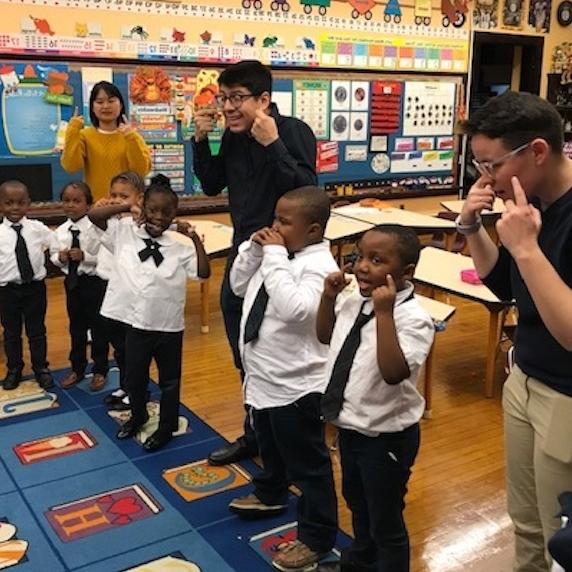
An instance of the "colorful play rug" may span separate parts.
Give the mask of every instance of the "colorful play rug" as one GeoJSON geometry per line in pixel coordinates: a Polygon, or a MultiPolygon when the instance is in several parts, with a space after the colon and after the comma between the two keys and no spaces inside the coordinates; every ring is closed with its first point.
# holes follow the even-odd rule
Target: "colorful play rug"
{"type": "MultiPolygon", "coordinates": [[[[117,372],[112,370],[110,384],[101,393],[89,393],[89,378],[66,392],[57,387],[48,392],[41,390],[33,380],[23,382],[17,390],[8,392],[0,389],[0,570],[9,569],[15,572],[58,572],[62,571],[103,572],[127,571],[150,572],[186,571],[191,572],[253,572],[273,570],[270,561],[278,545],[295,537],[293,496],[285,515],[268,519],[245,521],[228,512],[227,505],[234,497],[249,492],[250,475],[258,469],[251,461],[225,467],[210,467],[205,460],[210,452],[225,442],[217,433],[189,410],[181,406],[178,435],[163,449],[154,453],[145,453],[140,444],[156,427],[158,412],[158,393],[155,384],[150,383],[149,423],[135,440],[119,441],[114,436],[125,413],[109,413],[102,400],[104,395],[117,386],[117,372]]],[[[332,570],[337,557],[336,549],[320,564],[319,571],[332,570]]],[[[338,542],[344,546],[349,539],[340,533],[338,542]]],[[[58,381],[67,372],[61,371],[54,375],[58,381]]]]}

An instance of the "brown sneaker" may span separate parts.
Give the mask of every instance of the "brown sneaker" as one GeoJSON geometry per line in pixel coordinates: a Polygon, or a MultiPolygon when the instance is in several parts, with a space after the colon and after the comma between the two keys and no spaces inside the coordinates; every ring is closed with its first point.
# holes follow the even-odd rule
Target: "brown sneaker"
{"type": "Polygon", "coordinates": [[[69,373],[61,380],[60,385],[63,389],[68,389],[78,383],[81,379],[75,372],[72,371],[69,373]]]}
{"type": "Polygon", "coordinates": [[[101,374],[93,374],[91,382],[89,387],[90,391],[95,392],[96,392],[102,389],[106,385],[106,381],[107,381],[105,376],[101,374]]]}
{"type": "Polygon", "coordinates": [[[287,504],[267,505],[265,504],[252,493],[245,496],[236,498],[230,502],[228,506],[231,511],[235,512],[241,516],[255,518],[260,517],[273,516],[284,512],[287,508],[287,504]]]}
{"type": "Polygon", "coordinates": [[[292,571],[309,572],[317,569],[321,555],[311,549],[302,542],[296,539],[296,540],[281,545],[278,552],[272,562],[273,566],[279,570],[286,572],[292,571]]]}

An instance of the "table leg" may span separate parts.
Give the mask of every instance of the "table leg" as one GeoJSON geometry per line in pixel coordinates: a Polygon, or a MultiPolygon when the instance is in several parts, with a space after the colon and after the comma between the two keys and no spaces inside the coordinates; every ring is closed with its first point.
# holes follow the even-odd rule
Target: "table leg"
{"type": "Polygon", "coordinates": [[[493,309],[489,308],[489,325],[486,362],[485,387],[485,393],[486,397],[493,397],[494,391],[495,366],[499,336],[498,328],[499,326],[499,316],[502,310],[493,309]]]}
{"type": "Polygon", "coordinates": [[[425,410],[423,416],[426,419],[432,419],[432,382],[433,360],[434,356],[435,340],[428,355],[425,365],[424,390],[424,396],[426,403],[425,410]]]}
{"type": "Polygon", "coordinates": [[[450,252],[452,251],[455,242],[456,234],[455,232],[447,232],[449,233],[445,233],[444,244],[445,242],[445,249],[450,252]]]}
{"type": "Polygon", "coordinates": [[[201,309],[200,313],[201,315],[201,333],[209,333],[210,328],[209,325],[210,318],[209,305],[210,279],[209,278],[201,280],[200,285],[201,309]]]}

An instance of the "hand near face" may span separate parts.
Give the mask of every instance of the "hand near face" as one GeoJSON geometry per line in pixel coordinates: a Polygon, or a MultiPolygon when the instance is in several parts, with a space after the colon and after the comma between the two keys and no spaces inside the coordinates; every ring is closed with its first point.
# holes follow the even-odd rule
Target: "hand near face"
{"type": "Polygon", "coordinates": [[[132,205],[130,208],[130,212],[136,224],[140,225],[144,224],[145,220],[144,210],[142,209],[140,205],[132,205]]]}
{"type": "Polygon", "coordinates": [[[324,279],[324,290],[323,292],[324,296],[330,299],[334,299],[351,283],[351,279],[347,277],[345,273],[351,269],[352,264],[347,264],[339,271],[331,273],[324,279]]]}
{"type": "Polygon", "coordinates": [[[495,195],[488,177],[481,176],[471,188],[464,202],[460,218],[463,224],[473,224],[483,210],[492,210],[495,198],[495,195]]]}
{"type": "Polygon", "coordinates": [[[216,107],[204,107],[195,110],[194,120],[195,124],[195,141],[198,142],[207,138],[208,134],[214,130],[218,117],[219,113],[216,107]]]}
{"type": "Polygon", "coordinates": [[[265,227],[256,232],[251,239],[262,246],[273,245],[279,245],[284,246],[285,244],[283,237],[276,231],[269,227],[265,227]]]}
{"type": "Polygon", "coordinates": [[[129,134],[137,131],[135,127],[124,114],[123,116],[123,120],[124,122],[119,124],[117,128],[118,132],[122,133],[123,135],[127,135],[129,134]]]}
{"type": "Polygon", "coordinates": [[[274,118],[266,113],[262,110],[258,108],[251,130],[251,134],[257,142],[264,146],[268,146],[278,139],[279,137],[277,126],[274,118]]]}
{"type": "Polygon", "coordinates": [[[372,291],[372,297],[375,314],[392,312],[394,307],[397,292],[395,283],[393,278],[389,273],[386,278],[387,284],[383,286],[379,286],[372,291]]]}
{"type": "Polygon", "coordinates": [[[522,187],[517,177],[512,177],[511,181],[515,200],[507,199],[505,203],[506,210],[496,224],[496,229],[500,240],[516,261],[523,254],[529,253],[538,246],[538,237],[542,224],[540,211],[530,204],[522,187]]]}
{"type": "Polygon", "coordinates": [[[172,224],[176,224],[176,231],[189,237],[190,236],[195,233],[195,227],[188,223],[184,221],[174,220],[172,224]]]}
{"type": "Polygon", "coordinates": [[[70,120],[70,124],[76,125],[80,129],[84,127],[85,123],[83,116],[79,114],[79,109],[76,105],[74,112],[70,120]]]}

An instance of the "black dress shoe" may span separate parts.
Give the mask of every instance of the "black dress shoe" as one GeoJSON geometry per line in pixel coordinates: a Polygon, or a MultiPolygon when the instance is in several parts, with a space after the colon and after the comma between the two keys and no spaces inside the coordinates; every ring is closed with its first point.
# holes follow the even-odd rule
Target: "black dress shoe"
{"type": "Polygon", "coordinates": [[[52,388],[54,384],[53,378],[51,373],[48,369],[40,370],[35,373],[35,378],[40,387],[45,390],[52,388]]]}
{"type": "Polygon", "coordinates": [[[151,452],[159,449],[166,445],[172,438],[172,433],[161,430],[157,430],[150,436],[148,438],[143,445],[143,447],[146,451],[151,452]]]}
{"type": "Polygon", "coordinates": [[[103,401],[105,405],[111,406],[112,405],[121,402],[123,398],[124,398],[126,394],[122,396],[117,396],[112,393],[105,396],[103,401]]]}
{"type": "Polygon", "coordinates": [[[22,377],[20,370],[10,370],[7,375],[5,379],[3,380],[2,385],[5,390],[13,390],[18,387],[22,377]]]}
{"type": "Polygon", "coordinates": [[[253,457],[256,455],[248,446],[244,438],[241,437],[234,442],[224,446],[212,452],[208,457],[208,461],[211,465],[220,466],[236,462],[245,459],[253,457]]]}
{"type": "Polygon", "coordinates": [[[123,440],[135,436],[139,432],[141,428],[147,421],[147,419],[142,422],[136,422],[130,419],[124,423],[119,430],[116,435],[117,439],[123,440]]]}

